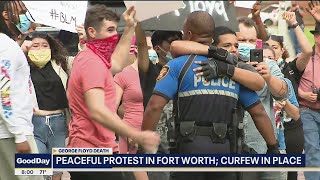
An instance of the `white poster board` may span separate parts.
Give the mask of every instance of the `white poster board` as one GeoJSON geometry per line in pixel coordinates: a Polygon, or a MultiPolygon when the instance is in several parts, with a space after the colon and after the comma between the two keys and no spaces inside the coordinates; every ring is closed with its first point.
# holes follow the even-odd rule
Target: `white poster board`
{"type": "Polygon", "coordinates": [[[34,22],[37,23],[57,28],[76,33],[75,27],[84,23],[87,7],[87,1],[23,1],[23,2],[27,8],[34,19],[34,22]]]}
{"type": "Polygon", "coordinates": [[[136,14],[136,16],[135,16],[137,20],[142,21],[158,16],[162,15],[181,8],[185,7],[185,4],[182,2],[184,1],[124,1],[124,3],[128,9],[131,6],[135,6],[136,14]]]}
{"type": "Polygon", "coordinates": [[[234,5],[236,6],[234,7],[240,7],[245,8],[252,9],[253,5],[257,2],[255,1],[235,1],[234,5]]]}

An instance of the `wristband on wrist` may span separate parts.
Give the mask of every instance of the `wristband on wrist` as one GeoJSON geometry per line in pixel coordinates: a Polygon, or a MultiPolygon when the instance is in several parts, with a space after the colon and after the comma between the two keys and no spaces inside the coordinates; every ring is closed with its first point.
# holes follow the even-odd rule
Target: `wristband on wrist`
{"type": "Polygon", "coordinates": [[[293,29],[294,29],[300,25],[297,23],[296,23],[291,26],[289,27],[293,29]]]}

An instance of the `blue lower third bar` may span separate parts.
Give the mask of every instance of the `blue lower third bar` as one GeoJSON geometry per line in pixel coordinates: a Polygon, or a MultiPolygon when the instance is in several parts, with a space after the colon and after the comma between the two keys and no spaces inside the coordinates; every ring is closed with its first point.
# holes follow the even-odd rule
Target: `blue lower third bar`
{"type": "Polygon", "coordinates": [[[15,157],[15,168],[26,168],[24,169],[31,168],[52,168],[51,154],[16,154],[15,157]]]}
{"type": "Polygon", "coordinates": [[[285,154],[273,155],[264,154],[246,155],[225,154],[223,155],[202,155],[198,154],[194,155],[166,154],[167,155],[151,154],[153,155],[145,154],[117,154],[113,155],[53,155],[53,168],[62,169],[87,168],[101,168],[124,167],[145,167],[149,168],[154,167],[305,167],[305,155],[283,155],[285,154]]]}

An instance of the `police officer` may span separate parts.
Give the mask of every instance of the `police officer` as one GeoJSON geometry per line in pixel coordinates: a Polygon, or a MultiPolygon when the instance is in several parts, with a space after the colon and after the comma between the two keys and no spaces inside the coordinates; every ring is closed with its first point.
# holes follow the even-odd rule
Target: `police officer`
{"type": "MultiPolygon", "coordinates": [[[[145,33],[142,28],[140,23],[138,23],[135,32],[137,40],[138,52],[137,58],[139,59],[138,63],[139,69],[139,74],[142,92],[143,94],[143,104],[145,109],[151,96],[158,76],[163,66],[168,62],[173,59],[170,54],[169,49],[170,51],[171,42],[176,40],[180,40],[183,34],[179,31],[163,31],[159,30],[154,32],[151,37],[152,46],[157,55],[159,61],[155,64],[151,61],[154,57],[147,56],[150,49],[147,43],[145,33]]],[[[172,101],[169,101],[163,109],[160,118],[159,122],[157,126],[157,132],[160,136],[161,140],[158,149],[157,154],[169,154],[170,150],[170,144],[171,136],[173,119],[172,115],[173,103],[172,101]]],[[[155,180],[159,179],[164,180],[169,180],[170,174],[169,172],[148,172],[148,176],[150,180],[155,180]]]]}
{"type": "MultiPolygon", "coordinates": [[[[217,73],[221,76],[208,82],[202,77],[197,77],[192,70],[198,67],[193,61],[208,61],[207,57],[195,55],[188,56],[182,56],[171,61],[163,67],[158,77],[156,86],[147,106],[143,122],[142,129],[148,129],[155,130],[158,121],[163,108],[169,100],[173,99],[177,105],[177,117],[176,121],[177,139],[177,152],[186,154],[201,153],[210,153],[215,154],[230,153],[230,142],[228,138],[228,130],[231,124],[233,111],[237,106],[238,101],[249,111],[253,109],[263,112],[263,108],[256,93],[242,86],[236,82],[230,79],[234,73],[235,66],[217,66],[217,73]]],[[[214,25],[214,21],[211,15],[203,11],[195,11],[188,16],[183,27],[183,39],[198,42],[207,45],[211,44],[213,36],[214,25]]],[[[236,179],[236,173],[205,173],[201,172],[187,173],[174,173],[174,180],[191,179],[199,180],[206,179],[217,179],[232,180],[236,179]]],[[[270,119],[266,118],[258,118],[256,122],[258,128],[268,144],[275,145],[276,141],[271,124],[270,119]]],[[[262,113],[261,117],[267,117],[262,113]]]]}

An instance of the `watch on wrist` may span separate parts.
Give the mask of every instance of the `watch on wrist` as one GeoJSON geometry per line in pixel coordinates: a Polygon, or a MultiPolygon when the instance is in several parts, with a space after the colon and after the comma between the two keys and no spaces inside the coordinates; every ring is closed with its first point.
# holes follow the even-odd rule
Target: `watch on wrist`
{"type": "Polygon", "coordinates": [[[291,26],[289,27],[293,29],[294,29],[300,25],[297,23],[296,23],[291,26]]]}

